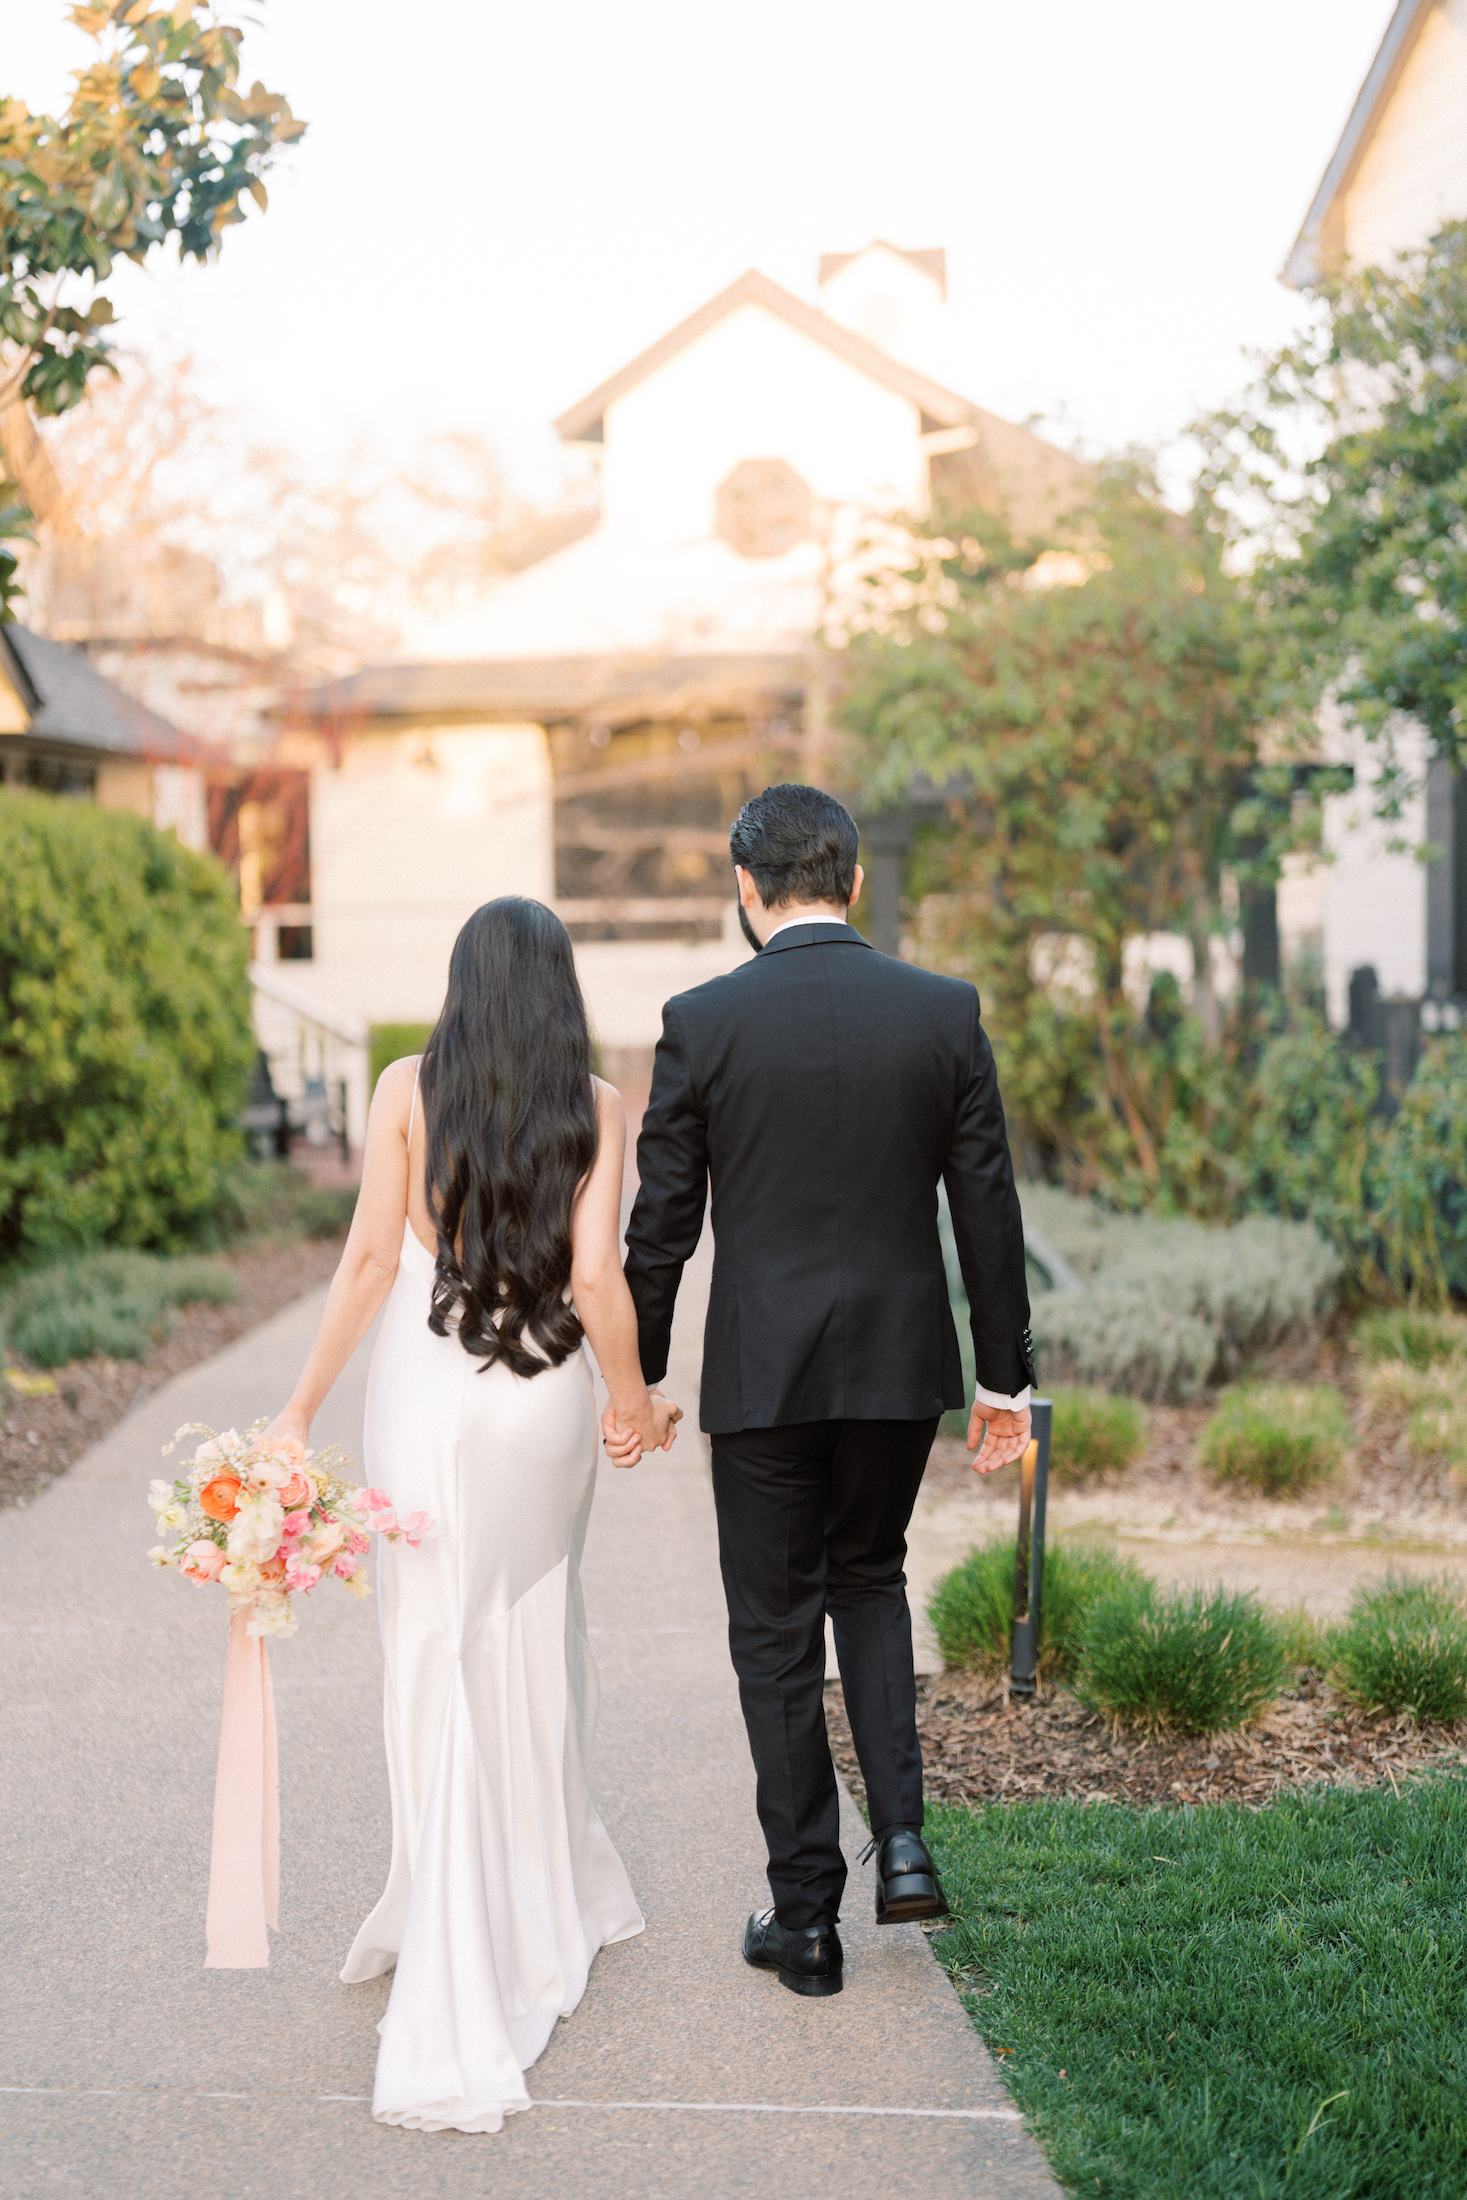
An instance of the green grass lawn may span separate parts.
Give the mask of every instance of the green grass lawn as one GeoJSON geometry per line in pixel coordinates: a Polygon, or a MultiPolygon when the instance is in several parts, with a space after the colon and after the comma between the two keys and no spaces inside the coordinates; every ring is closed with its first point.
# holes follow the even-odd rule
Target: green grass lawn
{"type": "Polygon", "coordinates": [[[1467,2193],[1467,1782],[1438,1777],[1406,1789],[1286,1797],[1261,1813],[1228,1806],[1141,1812],[1108,1805],[1026,1804],[975,1810],[929,1804],[927,1826],[958,1920],[936,1943],[1061,2182],[1081,2195],[1141,2200],[1461,2200],[1467,2193]]]}

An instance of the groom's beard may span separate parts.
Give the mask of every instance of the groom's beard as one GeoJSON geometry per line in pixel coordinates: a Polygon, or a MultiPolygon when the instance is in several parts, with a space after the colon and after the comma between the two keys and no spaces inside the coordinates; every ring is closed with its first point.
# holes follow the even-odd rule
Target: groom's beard
{"type": "Polygon", "coordinates": [[[763,944],[754,932],[741,901],[736,904],[738,920],[745,939],[756,954],[762,951],[763,944]]]}

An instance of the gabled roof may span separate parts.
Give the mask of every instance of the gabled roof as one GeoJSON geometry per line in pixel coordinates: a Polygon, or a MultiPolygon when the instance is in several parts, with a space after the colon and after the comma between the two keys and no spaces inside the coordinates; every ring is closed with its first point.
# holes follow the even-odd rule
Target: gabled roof
{"type": "Polygon", "coordinates": [[[946,253],[944,248],[908,249],[896,246],[884,239],[878,238],[858,252],[822,254],[819,264],[819,283],[823,286],[868,251],[880,248],[906,261],[935,281],[944,300],[947,296],[946,253]]]}
{"type": "Polygon", "coordinates": [[[176,762],[193,748],[175,727],[96,672],[80,649],[44,638],[13,622],[0,626],[0,659],[29,716],[27,737],[92,752],[176,762]]]}
{"type": "Polygon", "coordinates": [[[604,441],[603,420],[607,408],[745,303],[761,306],[872,379],[912,402],[923,415],[923,432],[977,424],[979,409],[793,294],[757,270],[751,269],[553,422],[558,433],[567,443],[604,441]]]}
{"type": "Polygon", "coordinates": [[[1340,205],[1359,168],[1436,0],[1399,0],[1340,139],[1282,271],[1281,280],[1292,288],[1307,288],[1335,269],[1340,257],[1338,231],[1340,205]]]}

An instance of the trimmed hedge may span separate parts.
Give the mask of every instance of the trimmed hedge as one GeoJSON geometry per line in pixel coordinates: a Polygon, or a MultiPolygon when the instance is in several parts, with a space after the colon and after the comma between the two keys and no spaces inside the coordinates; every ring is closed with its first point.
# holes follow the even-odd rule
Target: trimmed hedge
{"type": "Polygon", "coordinates": [[[173,1250],[196,1238],[214,1214],[224,1172],[242,1150],[236,1126],[254,1053],[245,933],[226,872],[211,858],[192,853],[136,816],[38,794],[7,791],[0,799],[0,1260],[104,1244],[173,1250]]]}
{"type": "Polygon", "coordinates": [[[368,1037],[370,1087],[372,1091],[385,1068],[398,1059],[423,1052],[435,1026],[428,1023],[391,1023],[370,1026],[368,1037]]]}

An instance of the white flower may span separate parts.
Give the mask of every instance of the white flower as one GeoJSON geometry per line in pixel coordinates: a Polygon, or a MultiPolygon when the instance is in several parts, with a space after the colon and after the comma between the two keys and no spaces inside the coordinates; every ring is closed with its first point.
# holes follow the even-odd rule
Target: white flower
{"type": "Polygon", "coordinates": [[[176,1561],[176,1554],[160,1545],[151,1548],[148,1554],[151,1562],[155,1567],[162,1568],[172,1566],[176,1561]]]}
{"type": "Polygon", "coordinates": [[[280,1544],[284,1522],[283,1508],[273,1496],[263,1492],[242,1493],[236,1516],[229,1529],[228,1549],[235,1559],[259,1559],[273,1557],[280,1544]]]}
{"type": "Polygon", "coordinates": [[[284,1594],[264,1592],[256,1599],[253,1611],[247,1625],[247,1634],[254,1637],[273,1636],[285,1638],[295,1633],[298,1624],[291,1613],[288,1599],[284,1594]]]}
{"type": "Polygon", "coordinates": [[[173,1482],[160,1478],[154,1478],[149,1485],[148,1502],[155,1515],[160,1513],[175,1502],[175,1494],[173,1482]]]}
{"type": "Polygon", "coordinates": [[[155,1513],[156,1524],[160,1531],[165,1531],[182,1529],[188,1522],[188,1511],[186,1506],[175,1500],[159,1508],[155,1513]]]}

